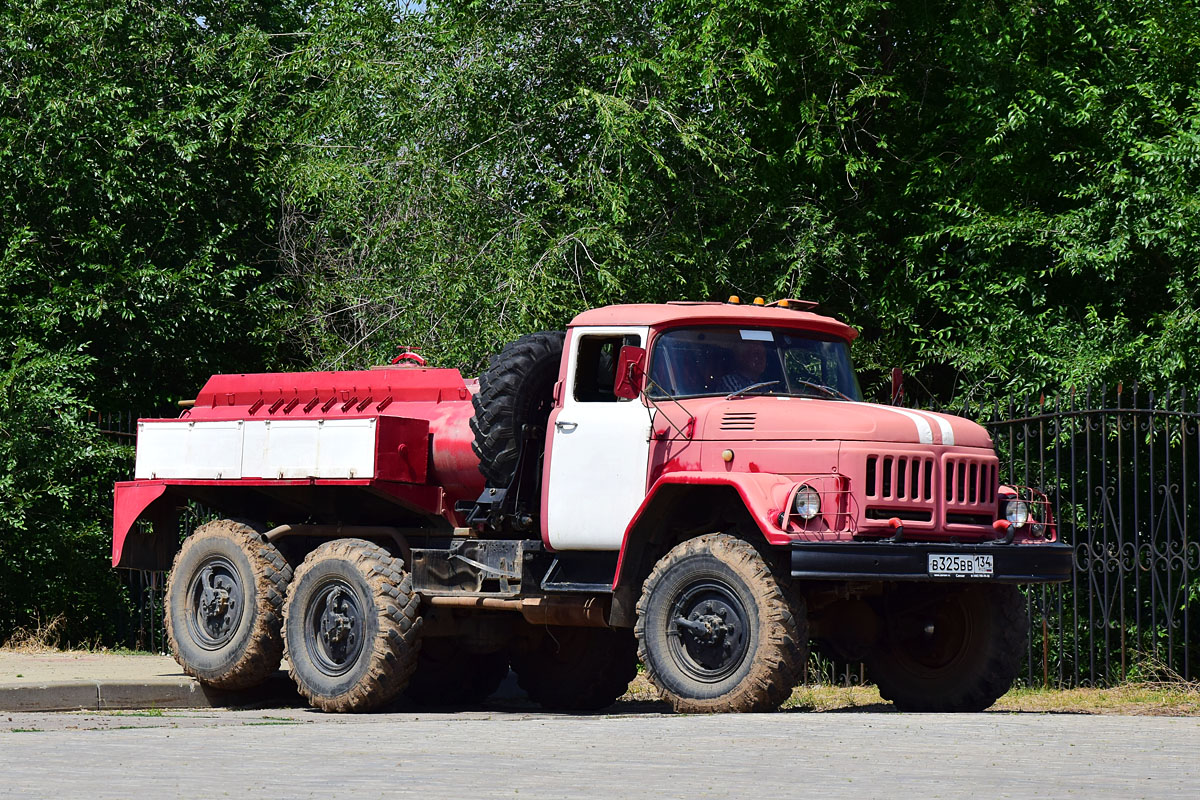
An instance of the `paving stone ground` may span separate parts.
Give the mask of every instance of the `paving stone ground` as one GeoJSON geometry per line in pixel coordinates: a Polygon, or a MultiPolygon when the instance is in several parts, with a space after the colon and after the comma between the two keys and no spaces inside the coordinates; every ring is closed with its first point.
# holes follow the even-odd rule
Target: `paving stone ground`
{"type": "Polygon", "coordinates": [[[887,712],[793,713],[693,717],[663,714],[657,704],[626,703],[607,716],[565,716],[502,708],[464,713],[403,713],[351,716],[324,715],[307,709],[45,714],[0,714],[0,797],[128,797],[263,798],[343,796],[449,798],[812,798],[1200,797],[1200,719],[1042,714],[913,715],[887,712]]]}

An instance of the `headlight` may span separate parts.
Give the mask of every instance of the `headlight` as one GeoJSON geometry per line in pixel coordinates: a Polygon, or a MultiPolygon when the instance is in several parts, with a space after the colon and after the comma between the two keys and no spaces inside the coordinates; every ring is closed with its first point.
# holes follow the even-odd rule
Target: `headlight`
{"type": "Polygon", "coordinates": [[[810,520],[820,513],[820,496],[818,492],[810,487],[806,485],[800,488],[795,495],[794,504],[794,513],[806,520],[810,520]]]}
{"type": "Polygon", "coordinates": [[[1030,521],[1030,512],[1028,504],[1021,500],[1013,499],[1008,501],[1006,508],[1006,518],[1011,525],[1016,528],[1022,528],[1030,521]]]}

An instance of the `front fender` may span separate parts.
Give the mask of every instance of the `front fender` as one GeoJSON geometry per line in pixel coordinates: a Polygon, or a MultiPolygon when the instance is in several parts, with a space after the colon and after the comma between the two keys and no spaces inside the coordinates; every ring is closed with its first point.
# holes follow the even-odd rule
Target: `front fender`
{"type": "Polygon", "coordinates": [[[795,482],[794,478],[768,473],[677,472],[664,475],[653,484],[626,529],[622,542],[613,586],[614,590],[632,575],[642,570],[631,567],[631,553],[642,554],[638,551],[649,539],[653,529],[660,527],[674,497],[668,496],[683,487],[715,487],[736,492],[743,506],[767,542],[774,545],[789,545],[793,538],[777,526],[779,514],[786,504],[795,482]]]}

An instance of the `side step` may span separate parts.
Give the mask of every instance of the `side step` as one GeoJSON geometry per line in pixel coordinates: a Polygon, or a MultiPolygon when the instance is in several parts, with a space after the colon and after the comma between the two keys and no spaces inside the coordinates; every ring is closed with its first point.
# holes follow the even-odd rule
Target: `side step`
{"type": "Polygon", "coordinates": [[[599,552],[577,552],[557,555],[540,583],[542,591],[548,593],[569,593],[610,594],[616,571],[618,551],[601,551],[599,552]]]}

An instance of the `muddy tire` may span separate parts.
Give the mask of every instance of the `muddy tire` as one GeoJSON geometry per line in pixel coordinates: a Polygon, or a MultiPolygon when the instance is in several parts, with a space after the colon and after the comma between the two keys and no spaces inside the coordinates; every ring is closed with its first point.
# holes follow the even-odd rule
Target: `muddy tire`
{"type": "Polygon", "coordinates": [[[533,701],[550,710],[567,711],[595,711],[608,707],[624,694],[637,672],[636,640],[628,629],[569,627],[547,627],[535,646],[514,654],[512,664],[519,685],[533,701]]]}
{"type": "Polygon", "coordinates": [[[1025,599],[1017,587],[1008,585],[928,586],[905,587],[886,599],[889,640],[874,650],[865,662],[869,676],[878,686],[881,696],[903,711],[926,712],[972,712],[985,710],[1012,687],[1026,653],[1028,634],[1025,599]]]}
{"type": "Polygon", "coordinates": [[[472,653],[465,650],[456,639],[445,637],[424,639],[420,652],[417,667],[404,692],[405,697],[417,705],[429,707],[457,707],[478,705],[494,693],[509,672],[509,660],[506,652],[472,653]]]}
{"type": "Polygon", "coordinates": [[[637,609],[636,633],[639,643],[639,654],[648,678],[676,711],[689,713],[770,711],[779,707],[790,695],[806,660],[807,628],[802,601],[791,599],[763,556],[752,544],[728,534],[710,534],[681,543],[660,559],[645,581],[637,609]]]}
{"type": "Polygon", "coordinates": [[[315,707],[330,712],[362,712],[374,710],[394,699],[404,688],[417,665],[419,646],[419,602],[401,562],[379,546],[361,539],[342,539],[325,543],[314,550],[297,569],[284,606],[284,643],[290,674],[302,695],[315,707]]]}
{"type": "Polygon", "coordinates": [[[473,397],[474,415],[469,423],[474,436],[473,450],[480,461],[480,469],[490,487],[507,487],[514,477],[520,448],[520,435],[523,425],[545,426],[553,403],[553,388],[558,376],[565,333],[556,331],[529,334],[505,346],[499,354],[491,357],[488,369],[479,377],[479,392],[473,397]]]}
{"type": "Polygon", "coordinates": [[[258,685],[278,669],[284,648],[281,633],[284,596],[293,571],[284,558],[252,523],[226,519],[205,523],[186,539],[176,555],[166,588],[165,623],[170,651],[186,673],[206,685],[227,690],[244,689],[258,685]]]}

